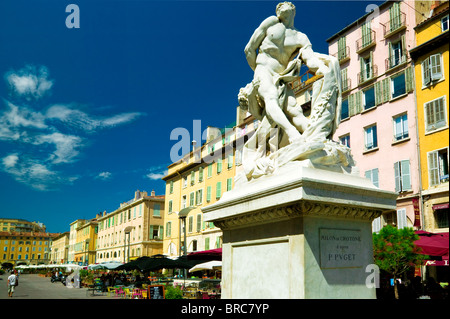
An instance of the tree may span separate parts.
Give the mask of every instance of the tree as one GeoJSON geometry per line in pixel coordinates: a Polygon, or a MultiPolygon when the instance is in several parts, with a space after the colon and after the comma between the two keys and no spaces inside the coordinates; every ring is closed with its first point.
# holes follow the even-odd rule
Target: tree
{"type": "Polygon", "coordinates": [[[396,279],[413,267],[421,265],[428,256],[420,255],[421,249],[413,243],[420,238],[415,234],[413,228],[406,228],[398,229],[395,227],[388,225],[383,227],[378,234],[374,233],[373,238],[374,257],[375,263],[380,269],[386,271],[394,277],[394,288],[395,298],[399,300],[397,281],[396,279]]]}

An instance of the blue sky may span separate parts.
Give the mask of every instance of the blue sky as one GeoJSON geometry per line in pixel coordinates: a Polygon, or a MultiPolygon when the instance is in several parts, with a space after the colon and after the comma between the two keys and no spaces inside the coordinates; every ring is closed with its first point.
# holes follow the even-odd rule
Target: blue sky
{"type": "MultiPolygon", "coordinates": [[[[1,0],[0,7],[0,217],[11,217],[43,222],[49,232],[68,232],[70,223],[79,218],[91,219],[100,211],[110,212],[118,208],[120,203],[131,199],[136,189],[163,194],[166,186],[160,178],[171,163],[170,150],[177,141],[170,140],[170,132],[179,126],[193,132],[193,120],[201,120],[202,130],[209,126],[223,127],[235,121],[238,90],[252,80],[253,75],[242,51],[255,28],[267,17],[274,14],[277,1],[155,1],[151,0],[57,1],[35,1],[1,0]],[[72,3],[77,4],[80,11],[80,28],[66,27],[66,6],[72,3]]],[[[326,39],[365,14],[368,4],[380,5],[383,1],[293,1],[297,8],[295,27],[308,35],[316,52],[328,53],[326,39]]]]}

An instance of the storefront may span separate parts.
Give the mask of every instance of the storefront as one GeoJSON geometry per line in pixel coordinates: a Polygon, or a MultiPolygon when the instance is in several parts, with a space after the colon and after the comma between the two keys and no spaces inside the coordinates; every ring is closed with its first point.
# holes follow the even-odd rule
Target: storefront
{"type": "MultiPolygon", "coordinates": [[[[434,233],[423,231],[416,231],[415,233],[421,238],[414,243],[422,249],[421,253],[429,256],[429,259],[425,260],[424,264],[421,268],[420,274],[424,280],[425,279],[432,277],[438,282],[443,283],[449,283],[449,274],[450,270],[449,265],[449,233],[434,233]]],[[[418,276],[419,272],[415,272],[418,276]]]]}

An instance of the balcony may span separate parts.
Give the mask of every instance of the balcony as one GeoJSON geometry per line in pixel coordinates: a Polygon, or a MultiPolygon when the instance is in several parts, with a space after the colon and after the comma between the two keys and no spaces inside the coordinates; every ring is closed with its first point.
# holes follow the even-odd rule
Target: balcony
{"type": "Polygon", "coordinates": [[[356,52],[359,54],[375,46],[376,44],[376,32],[372,30],[368,33],[369,34],[364,35],[359,39],[356,42],[356,52]]]}
{"type": "Polygon", "coordinates": [[[345,47],[337,52],[337,53],[331,55],[338,59],[340,64],[344,63],[350,60],[350,50],[349,46],[347,46],[345,47]]]}
{"type": "Polygon", "coordinates": [[[387,22],[387,23],[383,24],[384,33],[384,37],[387,38],[391,37],[391,36],[396,34],[401,31],[406,29],[406,14],[400,11],[400,15],[394,17],[387,22]]]}
{"type": "Polygon", "coordinates": [[[407,50],[402,50],[401,55],[395,54],[385,60],[385,62],[386,72],[391,71],[403,65],[407,62],[408,58],[408,54],[407,50]]]}
{"type": "Polygon", "coordinates": [[[378,74],[378,70],[377,65],[371,65],[370,67],[366,69],[359,73],[358,74],[358,85],[362,85],[376,78],[378,74]]]}

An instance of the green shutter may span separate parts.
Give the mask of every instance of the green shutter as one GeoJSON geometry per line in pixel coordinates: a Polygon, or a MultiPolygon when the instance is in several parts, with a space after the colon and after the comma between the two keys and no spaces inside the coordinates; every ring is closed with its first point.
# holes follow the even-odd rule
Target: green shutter
{"type": "Polygon", "coordinates": [[[211,200],[211,192],[212,188],[211,186],[207,186],[207,202],[210,202],[211,200]]]}
{"type": "Polygon", "coordinates": [[[162,240],[163,238],[164,230],[163,226],[159,226],[159,232],[158,236],[159,234],[159,239],[162,240]]]}
{"type": "Polygon", "coordinates": [[[220,198],[221,196],[221,182],[217,182],[216,187],[216,198],[220,198]]]}
{"type": "Polygon", "coordinates": [[[383,90],[382,89],[382,85],[381,81],[379,81],[375,83],[375,104],[378,105],[379,105],[383,102],[382,95],[383,90]]]}
{"type": "Polygon", "coordinates": [[[390,78],[386,78],[382,81],[383,91],[383,103],[389,101],[391,93],[390,92],[391,80],[390,78]]]}
{"type": "Polygon", "coordinates": [[[203,167],[200,167],[199,170],[199,182],[202,182],[203,180],[203,167]]]}
{"type": "Polygon", "coordinates": [[[222,160],[223,159],[219,158],[216,164],[217,168],[217,174],[221,173],[222,169],[222,160]]]}
{"type": "Polygon", "coordinates": [[[413,69],[410,65],[405,71],[406,83],[406,92],[409,92],[407,93],[414,91],[414,84],[413,69]]]}

